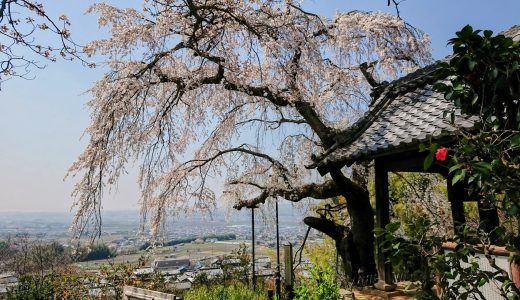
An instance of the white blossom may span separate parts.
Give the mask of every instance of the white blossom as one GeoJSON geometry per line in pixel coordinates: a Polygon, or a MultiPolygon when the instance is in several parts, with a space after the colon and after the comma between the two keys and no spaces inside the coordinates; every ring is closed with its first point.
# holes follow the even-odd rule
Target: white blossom
{"type": "Polygon", "coordinates": [[[319,120],[327,130],[342,129],[357,119],[368,103],[370,88],[359,68],[361,62],[373,63],[373,77],[380,81],[389,80],[430,61],[428,36],[411,28],[396,17],[381,13],[356,12],[340,13],[331,19],[306,13],[293,1],[226,0],[184,1],[158,1],[146,0],[142,11],[118,8],[107,4],[97,4],[91,7],[90,12],[99,14],[98,25],[110,28],[110,38],[90,42],[84,50],[90,54],[98,53],[105,55],[110,71],[91,88],[92,123],[86,132],[90,137],[89,145],[70,169],[70,173],[81,175],[74,191],[76,212],[75,229],[83,230],[89,216],[95,216],[100,206],[104,185],[115,183],[130,162],[140,163],[141,203],[145,211],[154,213],[150,221],[153,229],[158,230],[166,213],[185,213],[194,209],[211,210],[216,204],[216,194],[208,183],[213,178],[225,178],[227,183],[222,197],[230,203],[253,197],[263,190],[269,191],[322,180],[316,173],[303,167],[313,154],[324,150],[323,135],[312,120],[319,120]],[[313,118],[303,111],[313,111],[313,118]]]}

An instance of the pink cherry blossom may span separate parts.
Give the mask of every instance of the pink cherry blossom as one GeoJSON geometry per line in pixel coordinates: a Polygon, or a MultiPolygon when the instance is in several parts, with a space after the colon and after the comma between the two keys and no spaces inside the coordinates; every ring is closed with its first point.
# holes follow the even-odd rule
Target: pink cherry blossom
{"type": "MultiPolygon", "coordinates": [[[[187,1],[166,0],[162,1],[144,1],[144,10],[123,9],[104,3],[93,5],[89,12],[99,14],[99,25],[110,29],[109,38],[89,42],[84,52],[105,55],[108,73],[90,88],[92,121],[86,132],[90,138],[90,143],[70,169],[70,173],[81,175],[74,191],[76,210],[75,229],[90,224],[97,226],[99,222],[83,217],[98,214],[104,187],[116,183],[128,166],[137,163],[140,167],[141,206],[144,214],[151,214],[150,225],[156,234],[166,215],[213,209],[220,198],[231,206],[238,201],[264,196],[270,199],[276,198],[279,190],[293,191],[296,187],[313,182],[320,184],[325,180],[316,171],[305,168],[312,153],[321,153],[331,145],[331,134],[355,121],[367,105],[371,88],[360,69],[361,63],[370,62],[369,72],[378,81],[391,80],[430,61],[429,37],[394,16],[378,12],[356,11],[338,14],[331,19],[304,12],[296,1],[221,0],[187,1]]],[[[299,201],[295,194],[287,193],[288,200],[299,201]]]]}

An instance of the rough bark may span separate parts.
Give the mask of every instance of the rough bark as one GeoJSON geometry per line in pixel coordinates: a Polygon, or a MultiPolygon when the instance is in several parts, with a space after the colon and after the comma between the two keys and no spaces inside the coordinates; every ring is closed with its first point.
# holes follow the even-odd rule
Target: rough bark
{"type": "MultiPolygon", "coordinates": [[[[359,276],[368,276],[377,274],[374,253],[374,214],[370,203],[368,191],[366,187],[367,177],[365,170],[366,166],[355,166],[353,169],[352,180],[347,177],[338,169],[331,172],[332,179],[322,184],[310,184],[292,189],[264,189],[260,195],[252,199],[239,201],[233,208],[240,209],[244,207],[253,207],[264,202],[270,197],[280,197],[293,202],[297,202],[305,198],[326,199],[342,195],[347,199],[347,208],[351,221],[351,234],[344,235],[345,227],[326,219],[320,219],[309,217],[304,220],[306,224],[326,234],[335,240],[337,249],[342,258],[345,270],[351,269],[350,274],[354,280],[359,276]]],[[[245,184],[240,181],[235,184],[245,184]]]]}
{"type": "Polygon", "coordinates": [[[342,266],[346,274],[350,276],[353,282],[357,282],[359,277],[360,262],[359,258],[359,254],[353,239],[353,233],[345,226],[338,224],[331,220],[325,218],[307,217],[303,219],[305,224],[319,231],[324,233],[333,239],[335,242],[336,249],[342,260],[342,266]]]}
{"type": "Polygon", "coordinates": [[[360,261],[359,276],[365,276],[377,274],[374,252],[374,215],[373,210],[370,204],[368,190],[360,185],[355,183],[348,178],[339,170],[332,170],[331,175],[338,188],[347,200],[347,208],[351,221],[351,229],[354,243],[358,252],[360,261]]]}
{"type": "MultiPolygon", "coordinates": [[[[305,198],[324,199],[328,199],[340,195],[338,190],[334,181],[329,180],[321,184],[312,183],[291,189],[264,189],[259,196],[251,199],[238,201],[234,206],[235,209],[239,210],[244,207],[251,208],[259,204],[263,204],[270,197],[280,197],[293,202],[297,202],[305,198]]],[[[231,184],[251,184],[253,183],[235,182],[231,182],[231,184]]]]}

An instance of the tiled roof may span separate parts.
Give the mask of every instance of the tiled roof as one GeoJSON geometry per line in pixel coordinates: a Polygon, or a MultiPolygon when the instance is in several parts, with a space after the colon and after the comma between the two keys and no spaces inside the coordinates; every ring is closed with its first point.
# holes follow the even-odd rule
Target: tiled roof
{"type": "MultiPolygon", "coordinates": [[[[458,126],[467,130],[475,127],[477,118],[460,115],[460,110],[455,108],[453,104],[445,99],[443,94],[433,91],[432,85],[438,80],[434,73],[439,69],[440,61],[427,67],[420,69],[374,91],[377,96],[363,117],[349,128],[337,136],[335,145],[317,158],[313,167],[317,167],[320,173],[326,173],[329,165],[340,166],[374,158],[380,156],[417,149],[420,143],[431,141],[441,141],[446,142],[453,141],[453,133],[458,126]],[[449,118],[444,116],[446,111],[455,111],[455,128],[450,122],[449,118]]],[[[520,24],[502,33],[516,40],[520,39],[520,24]]],[[[450,60],[448,56],[444,61],[450,60]]]]}
{"type": "MultiPolygon", "coordinates": [[[[386,154],[404,151],[418,148],[418,144],[432,140],[447,140],[457,128],[450,124],[450,119],[444,117],[444,112],[455,110],[455,124],[466,129],[472,129],[475,125],[477,119],[462,116],[452,103],[444,99],[444,95],[432,90],[432,84],[436,80],[429,78],[423,78],[416,83],[415,87],[395,85],[394,89],[386,90],[372,105],[367,113],[350,129],[339,135],[336,144],[327,152],[322,155],[321,159],[317,165],[319,170],[326,169],[328,165],[341,165],[350,164],[356,161],[362,161],[386,154]]],[[[408,86],[411,82],[405,82],[408,86]]]]}
{"type": "Polygon", "coordinates": [[[504,35],[510,37],[515,41],[520,41],[520,24],[518,24],[505,31],[504,31],[500,33],[504,35]]]}

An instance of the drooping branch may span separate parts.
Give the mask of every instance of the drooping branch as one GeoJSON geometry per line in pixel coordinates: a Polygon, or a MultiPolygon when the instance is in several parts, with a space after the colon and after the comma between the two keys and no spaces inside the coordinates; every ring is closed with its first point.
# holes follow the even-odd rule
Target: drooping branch
{"type": "Polygon", "coordinates": [[[248,145],[244,144],[240,146],[219,151],[212,156],[208,158],[202,159],[193,159],[187,161],[180,166],[186,167],[190,171],[200,168],[209,163],[226,154],[235,152],[247,154],[267,160],[282,171],[286,173],[289,173],[288,169],[279,161],[270,156],[266,154],[246,148],[248,145]]]}

